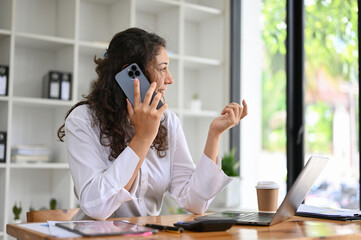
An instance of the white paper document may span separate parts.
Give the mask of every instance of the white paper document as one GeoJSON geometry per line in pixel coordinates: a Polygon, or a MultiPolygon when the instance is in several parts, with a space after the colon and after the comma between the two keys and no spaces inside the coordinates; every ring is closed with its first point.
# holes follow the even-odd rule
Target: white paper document
{"type": "Polygon", "coordinates": [[[306,212],[311,213],[324,214],[330,216],[360,216],[361,214],[361,212],[356,210],[342,209],[337,209],[322,207],[324,208],[319,207],[311,206],[303,204],[298,208],[297,212],[306,212]]]}
{"type": "Polygon", "coordinates": [[[318,218],[322,218],[335,220],[346,221],[357,221],[361,220],[361,211],[356,210],[342,209],[336,209],[324,207],[318,207],[302,204],[298,209],[296,213],[297,216],[311,217],[318,218]]]}
{"type": "Polygon", "coordinates": [[[49,225],[48,224],[44,222],[45,223],[33,223],[19,224],[18,226],[29,229],[35,231],[45,234],[50,235],[49,225]]]}

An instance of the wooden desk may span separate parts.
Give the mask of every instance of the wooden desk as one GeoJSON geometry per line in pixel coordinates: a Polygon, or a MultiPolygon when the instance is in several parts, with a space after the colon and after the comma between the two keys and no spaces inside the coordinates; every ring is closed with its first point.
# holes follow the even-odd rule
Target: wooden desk
{"type": "MultiPolygon", "coordinates": [[[[160,232],[149,237],[119,236],[92,238],[72,238],[75,239],[121,239],[180,239],[184,240],[199,239],[239,239],[254,240],[277,239],[334,239],[361,239],[361,221],[348,223],[335,221],[297,217],[293,217],[288,221],[269,227],[244,226],[236,225],[227,231],[213,232],[194,232],[186,231],[182,234],[165,232],[160,232]]],[[[197,215],[170,215],[166,216],[155,216],[124,218],[133,223],[145,224],[146,223],[152,223],[166,225],[171,225],[178,221],[191,221],[197,215]]],[[[34,240],[54,240],[58,239],[41,233],[17,226],[17,224],[7,224],[7,234],[21,240],[29,239],[34,240]]]]}

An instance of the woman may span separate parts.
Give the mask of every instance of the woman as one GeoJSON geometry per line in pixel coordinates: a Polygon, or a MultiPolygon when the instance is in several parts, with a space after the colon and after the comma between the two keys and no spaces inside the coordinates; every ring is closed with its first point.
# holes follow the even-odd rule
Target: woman
{"type": "Polygon", "coordinates": [[[168,86],[174,81],[169,71],[169,59],[165,49],[166,45],[164,40],[156,35],[137,28],[131,28],[115,35],[111,41],[104,58],[94,59],[98,76],[97,80],[93,82],[90,94],[72,108],[68,113],[64,124],[58,131],[58,137],[62,142],[65,135],[68,149],[68,158],[76,194],[80,202],[81,209],[74,219],[106,219],[110,217],[122,217],[156,215],[160,213],[164,194],[168,191],[173,199],[183,208],[195,214],[204,213],[212,200],[231,180],[221,170],[221,160],[218,154],[219,138],[224,131],[236,125],[247,113],[247,105],[243,101],[243,107],[234,102],[226,106],[219,117],[213,120],[210,126],[204,153],[196,168],[189,152],[182,128],[176,115],[167,109],[167,102],[158,110],[156,104],[163,98],[168,86]],[[134,108],[131,104],[115,80],[116,74],[132,63],[137,63],[151,84],[142,104],[140,99],[139,80],[134,79],[134,108]],[[151,95],[155,90],[156,94],[150,105],[151,95]]]}

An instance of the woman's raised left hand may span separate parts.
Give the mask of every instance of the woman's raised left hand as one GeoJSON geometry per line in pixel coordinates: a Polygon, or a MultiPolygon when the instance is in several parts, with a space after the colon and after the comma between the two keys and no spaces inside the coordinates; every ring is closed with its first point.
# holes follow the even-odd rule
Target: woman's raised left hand
{"type": "Polygon", "coordinates": [[[210,126],[210,131],[211,131],[216,135],[220,135],[225,131],[237,125],[240,121],[242,119],[247,115],[248,111],[246,103],[244,99],[242,102],[242,106],[237,103],[233,102],[227,105],[222,111],[221,116],[218,117],[213,120],[210,126]]]}

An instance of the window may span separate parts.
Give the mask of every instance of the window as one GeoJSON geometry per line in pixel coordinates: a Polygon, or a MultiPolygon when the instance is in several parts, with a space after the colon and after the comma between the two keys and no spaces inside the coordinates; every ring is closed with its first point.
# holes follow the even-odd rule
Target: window
{"type": "Polygon", "coordinates": [[[260,180],[273,180],[280,184],[280,201],[309,157],[314,154],[329,155],[333,157],[323,173],[314,185],[306,199],[306,203],[312,205],[360,209],[360,195],[359,184],[360,172],[359,131],[359,48],[357,28],[358,22],[358,6],[356,0],[345,1],[341,0],[246,0],[241,2],[241,85],[240,90],[241,99],[246,99],[249,106],[249,114],[241,123],[240,140],[241,182],[241,208],[257,208],[256,203],[255,184],[260,180]],[[293,73],[287,77],[286,66],[291,66],[293,73]],[[287,27],[286,16],[292,16],[291,24],[287,27]],[[289,146],[298,140],[299,135],[301,143],[289,146]],[[286,42],[294,44],[287,49],[286,42]],[[296,86],[296,88],[287,87],[287,83],[296,86]],[[286,125],[290,123],[298,123],[291,126],[286,125]],[[293,131],[294,136],[288,136],[293,131]],[[297,126],[296,130],[290,128],[297,126]]]}
{"type": "Polygon", "coordinates": [[[305,0],[305,27],[304,31],[305,69],[305,161],[312,154],[323,154],[332,156],[333,158],[306,199],[306,203],[312,205],[355,209],[359,209],[359,178],[358,117],[359,108],[358,103],[358,50],[357,29],[358,9],[356,0],[349,1],[337,0],[305,0]]]}

